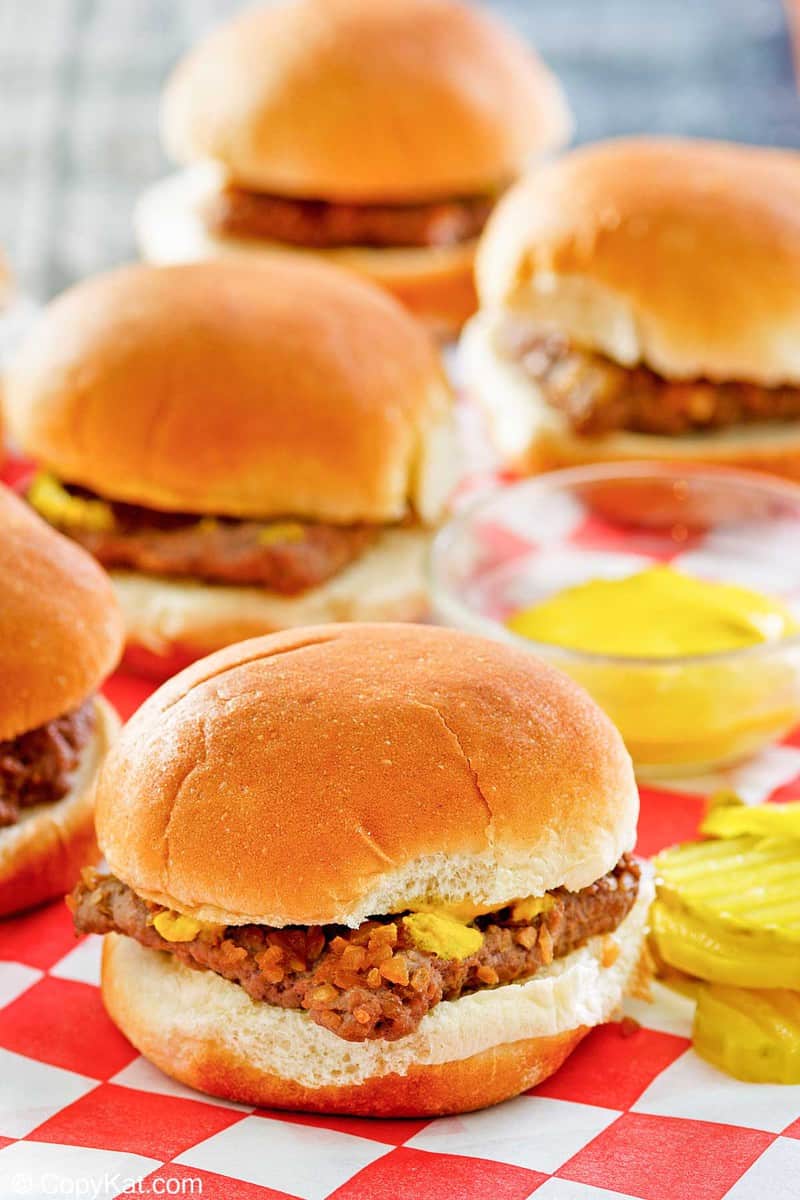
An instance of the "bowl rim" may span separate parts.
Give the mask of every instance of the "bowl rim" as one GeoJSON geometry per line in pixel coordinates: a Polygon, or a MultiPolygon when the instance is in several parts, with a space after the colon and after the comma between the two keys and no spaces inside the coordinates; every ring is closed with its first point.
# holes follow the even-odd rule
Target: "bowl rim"
{"type": "Polygon", "coordinates": [[[800,528],[800,484],[754,471],[719,465],[696,463],[631,461],[582,465],[509,480],[498,474],[496,486],[486,488],[456,512],[438,531],[432,540],[426,558],[426,574],[434,611],[448,610],[466,621],[458,621],[462,628],[467,624],[472,630],[564,664],[656,669],[737,663],[774,655],[800,646],[800,631],[779,640],[731,650],[668,656],[632,656],[577,650],[530,638],[513,632],[500,621],[486,615],[467,604],[443,581],[443,564],[453,544],[479,513],[500,495],[522,490],[542,493],[563,491],[575,485],[588,482],[655,478],[666,479],[691,476],[699,480],[761,494],[793,501],[797,505],[800,528]]]}

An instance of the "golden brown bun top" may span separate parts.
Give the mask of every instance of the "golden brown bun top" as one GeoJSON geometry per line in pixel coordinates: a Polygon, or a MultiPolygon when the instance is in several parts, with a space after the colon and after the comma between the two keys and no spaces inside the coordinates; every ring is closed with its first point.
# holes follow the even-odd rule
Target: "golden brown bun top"
{"type": "Polygon", "coordinates": [[[119,660],[123,644],[123,621],[107,577],[92,556],[48,526],[21,500],[0,484],[0,712],[0,740],[15,737],[76,708],[97,689],[119,660]]]}
{"type": "Polygon", "coordinates": [[[253,189],[302,196],[351,200],[429,198],[491,189],[515,178],[536,156],[566,140],[571,120],[558,82],[534,53],[489,14],[457,0],[295,0],[250,8],[205,39],[177,67],[167,86],[161,116],[166,149],[180,162],[209,158],[220,161],[239,184],[253,189]]]}
{"type": "Polygon", "coordinates": [[[9,420],[24,448],[64,479],[111,498],[166,510],[241,516],[291,515],[336,522],[398,519],[412,506],[426,517],[435,517],[442,502],[432,478],[432,459],[451,414],[451,396],[434,343],[398,303],[373,286],[326,264],[279,256],[258,265],[229,260],[170,267],[129,266],[79,284],[50,305],[10,367],[7,390],[9,420]]]}
{"type": "Polygon", "coordinates": [[[478,287],[483,308],[507,307],[558,324],[580,342],[596,348],[627,365],[641,361],[667,376],[749,380],[767,383],[800,382],[800,156],[796,152],[701,141],[639,138],[606,142],[573,151],[524,180],[503,199],[491,219],[478,253],[478,287]]]}
{"type": "Polygon", "coordinates": [[[616,730],[580,687],[523,651],[452,630],[414,625],[349,625],[317,626],[244,642],[200,661],[161,687],[130,721],[102,774],[98,792],[99,841],[113,871],[145,897],[212,921],[277,924],[357,923],[369,914],[401,911],[421,900],[452,903],[466,899],[495,908],[516,896],[537,895],[561,884],[580,889],[609,870],[634,840],[638,801],[629,757],[616,730]]]}

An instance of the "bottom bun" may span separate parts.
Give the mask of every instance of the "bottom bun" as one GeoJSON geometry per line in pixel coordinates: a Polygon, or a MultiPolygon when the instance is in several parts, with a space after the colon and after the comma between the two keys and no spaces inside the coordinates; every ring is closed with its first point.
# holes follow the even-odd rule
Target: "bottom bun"
{"type": "Polygon", "coordinates": [[[492,442],[505,463],[526,474],[579,465],[604,462],[649,461],[703,464],[753,470],[800,482],[800,421],[741,425],[705,433],[672,437],[619,431],[594,438],[576,434],[562,414],[546,404],[536,386],[518,364],[504,359],[493,350],[490,323],[483,315],[473,320],[465,331],[462,343],[463,366],[471,394],[483,410],[492,442]]]}
{"type": "Polygon", "coordinates": [[[18,822],[0,833],[0,917],[23,910],[69,891],[79,876],[81,868],[100,861],[94,826],[94,781],[99,767],[119,728],[119,721],[115,711],[101,696],[95,699],[96,725],[94,734],[86,749],[69,793],[59,801],[24,809],[18,822]]]}
{"type": "Polygon", "coordinates": [[[195,261],[215,257],[244,256],[258,258],[279,253],[312,254],[366,277],[395,296],[441,338],[453,338],[478,306],[473,274],[476,240],[450,247],[353,247],[311,248],[264,239],[216,235],[209,231],[201,215],[202,207],[223,184],[223,174],[212,164],[201,164],[173,175],[152,186],[141,198],[134,215],[137,237],[143,259],[158,264],[195,261]]]}
{"type": "Polygon", "coordinates": [[[626,990],[637,978],[653,883],[644,877],[636,905],[613,936],[619,954],[609,966],[602,965],[610,942],[598,937],[525,982],[473,993],[455,1001],[443,1001],[426,1015],[415,1032],[395,1042],[346,1042],[313,1022],[306,1013],[252,1001],[240,987],[208,971],[194,971],[169,956],[117,935],[108,935],[103,950],[102,993],[109,1015],[142,1054],[171,1076],[202,1091],[242,1103],[300,1110],[380,1116],[428,1116],[466,1111],[499,1102],[530,1088],[554,1072],[588,1031],[617,1013],[626,990]]]}
{"type": "Polygon", "coordinates": [[[424,616],[428,603],[423,568],[431,534],[425,529],[387,529],[364,554],[325,583],[292,598],[259,588],[218,585],[126,572],[112,572],[111,576],[125,618],[128,641],[153,655],[170,656],[176,651],[191,658],[245,639],[295,627],[345,621],[412,621],[424,616]]]}

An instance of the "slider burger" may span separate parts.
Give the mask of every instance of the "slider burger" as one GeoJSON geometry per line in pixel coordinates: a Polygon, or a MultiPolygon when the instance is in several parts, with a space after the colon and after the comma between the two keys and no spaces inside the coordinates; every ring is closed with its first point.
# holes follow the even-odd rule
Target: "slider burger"
{"type": "Polygon", "coordinates": [[[244,637],[328,619],[416,619],[426,607],[423,566],[430,528],[439,518],[455,477],[451,394],[432,340],[396,301],[362,280],[326,264],[279,257],[256,264],[229,261],[166,267],[131,266],[79,284],[51,305],[12,364],[8,382],[9,413],[21,445],[43,467],[27,491],[28,501],[52,524],[91,551],[110,571],[125,613],[130,643],[162,657],[175,650],[196,656],[244,637]]]}
{"type": "Polygon", "coordinates": [[[800,157],[794,152],[699,141],[639,138],[613,141],[577,150],[531,176],[504,199],[489,225],[479,250],[477,272],[481,311],[464,334],[465,370],[484,409],[503,458],[529,471],[594,461],[659,459],[741,466],[800,479],[800,157]]]}
{"type": "Polygon", "coordinates": [[[0,485],[0,802],[0,916],[21,910],[69,890],[83,867],[99,858],[94,830],[94,781],[117,728],[116,715],[96,691],[119,660],[123,638],[122,620],[107,577],[87,553],[52,530],[10,491],[0,485]]]}
{"type": "Polygon", "coordinates": [[[242,643],[196,663],[158,690],[133,717],[101,776],[97,831],[111,873],[87,872],[69,900],[78,933],[105,933],[101,991],[110,1016],[140,1051],[168,1074],[200,1090],[250,1104],[379,1116],[430,1115],[474,1109],[519,1093],[554,1072],[589,1029],[617,1013],[624,991],[636,981],[651,885],[631,855],[639,804],[630,761],[616,730],[578,685],[517,649],[446,629],[411,625],[351,625],[296,630],[242,643]]]}
{"type": "Polygon", "coordinates": [[[455,0],[292,0],[249,9],[209,36],[178,65],[166,87],[162,110],[162,138],[173,159],[190,167],[149,189],[139,204],[135,223],[143,256],[154,263],[183,261],[223,254],[261,255],[280,248],[326,256],[384,285],[442,334],[454,334],[476,305],[472,273],[475,242],[498,196],[534,159],[565,140],[571,122],[559,85],[537,56],[489,14],[455,0]]]}

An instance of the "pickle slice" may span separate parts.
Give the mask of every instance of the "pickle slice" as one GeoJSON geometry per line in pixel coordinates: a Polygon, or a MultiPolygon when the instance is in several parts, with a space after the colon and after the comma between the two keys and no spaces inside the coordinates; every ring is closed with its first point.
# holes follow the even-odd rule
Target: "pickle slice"
{"type": "Polygon", "coordinates": [[[659,972],[659,982],[672,991],[690,1000],[696,1001],[701,990],[707,986],[703,981],[673,967],[662,961],[659,972]]]}
{"type": "Polygon", "coordinates": [[[656,956],[674,968],[710,982],[744,987],[763,988],[800,988],[800,954],[796,943],[788,945],[777,935],[764,932],[758,934],[732,926],[706,922],[695,912],[682,909],[657,898],[650,910],[650,925],[656,956]]]}
{"type": "MultiPolygon", "coordinates": [[[[800,954],[800,840],[742,836],[682,845],[663,852],[654,860],[659,877],[658,892],[659,898],[672,907],[692,913],[718,935],[735,932],[773,936],[772,953],[800,954]]],[[[736,813],[739,809],[719,809],[719,813],[736,813]]]]}
{"type": "Polygon", "coordinates": [[[713,1065],[741,1080],[761,1083],[800,1084],[800,994],[784,990],[768,990],[750,991],[739,988],[711,985],[700,990],[694,1022],[693,1039],[696,1051],[713,1065]]]}
{"type": "MultiPolygon", "coordinates": [[[[707,835],[720,838],[734,838],[744,835],[800,839],[800,802],[793,801],[782,804],[770,804],[753,807],[731,804],[719,804],[713,807],[700,826],[701,832],[707,835]]],[[[797,857],[800,863],[800,849],[797,857]]]]}

